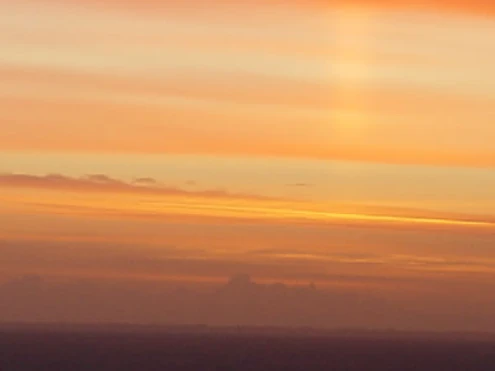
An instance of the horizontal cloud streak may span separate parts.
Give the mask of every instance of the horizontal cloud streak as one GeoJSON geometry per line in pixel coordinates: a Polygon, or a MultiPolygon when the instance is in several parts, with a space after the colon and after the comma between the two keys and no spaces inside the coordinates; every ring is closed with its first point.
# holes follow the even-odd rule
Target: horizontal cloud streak
{"type": "MultiPolygon", "coordinates": [[[[197,11],[197,9],[210,9],[212,5],[219,6],[225,6],[225,8],[255,8],[267,6],[284,8],[293,7],[311,8],[316,6],[325,8],[332,7],[347,7],[352,6],[375,7],[386,9],[406,9],[448,11],[453,11],[463,13],[486,15],[495,13],[495,6],[490,2],[483,0],[435,0],[431,1],[427,0],[335,0],[331,1],[325,0],[296,0],[282,1],[278,0],[274,1],[261,0],[253,1],[237,0],[233,1],[221,0],[209,0],[205,1],[191,0],[182,1],[172,0],[161,1],[151,0],[120,0],[116,1],[95,1],[89,2],[102,8],[113,9],[117,8],[133,10],[155,11],[176,9],[191,13],[197,11]]],[[[71,3],[75,5],[82,5],[81,0],[70,0],[63,3],[71,3]]],[[[44,0],[45,3],[56,3],[60,0],[44,0]]],[[[89,3],[85,0],[84,4],[89,3]]]]}
{"type": "Polygon", "coordinates": [[[77,277],[94,276],[136,279],[152,279],[165,281],[169,278],[189,276],[199,281],[201,276],[208,280],[220,279],[224,276],[237,272],[252,272],[266,280],[277,278],[298,282],[311,279],[330,286],[345,283],[367,286],[393,286],[398,283],[405,285],[424,284],[432,281],[448,283],[447,282],[482,279],[485,274],[495,275],[495,258],[460,257],[453,254],[443,254],[433,252],[427,256],[416,254],[408,254],[381,253],[369,254],[338,251],[326,253],[322,251],[310,253],[299,250],[282,249],[243,251],[232,246],[230,250],[216,250],[213,245],[202,248],[193,248],[163,245],[153,246],[133,241],[123,243],[108,241],[82,241],[76,238],[67,241],[21,240],[0,239],[0,248],[4,261],[10,267],[4,272],[19,272],[23,270],[38,271],[48,275],[51,270],[53,276],[70,276],[77,277]],[[466,277],[464,273],[472,273],[473,277],[466,277]]]}
{"type": "Polygon", "coordinates": [[[415,210],[373,207],[364,208],[333,205],[323,206],[310,202],[245,194],[238,194],[222,190],[193,191],[169,187],[161,187],[155,183],[144,185],[138,182],[128,183],[111,178],[105,175],[91,175],[81,178],[73,178],[60,175],[37,176],[20,174],[2,174],[0,178],[0,187],[15,189],[18,194],[20,187],[52,191],[79,192],[83,194],[87,192],[112,193],[118,197],[111,203],[100,204],[102,200],[88,200],[75,203],[64,195],[51,196],[51,201],[44,205],[34,198],[29,202],[25,195],[17,195],[28,205],[35,207],[45,206],[48,210],[64,210],[68,212],[89,211],[95,213],[102,212],[107,215],[145,217],[153,217],[171,215],[186,215],[211,217],[275,221],[282,220],[297,222],[344,224],[406,228],[473,228],[483,230],[495,228],[494,220],[488,216],[469,217],[451,213],[419,212],[415,210]],[[117,196],[125,193],[152,197],[133,201],[117,196]]]}
{"type": "Polygon", "coordinates": [[[0,89],[0,145],[5,150],[81,151],[92,152],[213,154],[337,159],[408,164],[412,163],[493,167],[495,158],[489,138],[493,136],[493,83],[490,72],[495,56],[489,46],[495,32],[492,22],[459,15],[441,18],[424,12],[394,12],[372,7],[356,9],[336,2],[325,13],[312,7],[312,2],[288,2],[281,6],[263,1],[255,3],[232,2],[204,13],[199,2],[189,2],[189,6],[175,2],[103,2],[104,11],[82,2],[63,3],[55,1],[33,7],[31,2],[16,4],[2,3],[4,23],[0,51],[0,77],[4,83],[0,89]],[[129,6],[151,10],[137,13],[119,11],[129,6]],[[161,6],[185,11],[161,13],[154,8],[161,6]],[[255,18],[245,17],[241,10],[249,11],[255,18]],[[456,129],[467,133],[459,140],[456,129]]]}
{"type": "Polygon", "coordinates": [[[70,191],[79,192],[100,192],[123,193],[133,193],[146,195],[165,196],[181,196],[224,199],[222,198],[232,199],[275,200],[272,198],[254,195],[230,193],[222,190],[214,190],[194,191],[171,187],[161,186],[153,178],[138,178],[133,182],[129,183],[115,179],[103,174],[96,174],[90,175],[80,178],[72,178],[57,174],[53,174],[44,176],[38,176],[22,174],[0,174],[0,187],[27,188],[70,191]]]}

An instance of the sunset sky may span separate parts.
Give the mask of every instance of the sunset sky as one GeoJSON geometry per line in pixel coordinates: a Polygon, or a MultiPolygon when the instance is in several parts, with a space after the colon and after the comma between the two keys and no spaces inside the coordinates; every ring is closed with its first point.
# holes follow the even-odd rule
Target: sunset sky
{"type": "MultiPolygon", "coordinates": [[[[495,310],[495,32],[495,6],[489,1],[291,0],[287,1],[165,0],[0,0],[0,284],[33,273],[51,282],[72,281],[174,283],[196,287],[220,283],[233,274],[249,273],[259,281],[299,285],[315,282],[320,288],[371,293],[404,303],[426,305],[444,297],[446,310],[459,297],[482,318],[495,310]]],[[[459,319],[451,328],[476,328],[485,324],[463,324],[459,319]]]]}

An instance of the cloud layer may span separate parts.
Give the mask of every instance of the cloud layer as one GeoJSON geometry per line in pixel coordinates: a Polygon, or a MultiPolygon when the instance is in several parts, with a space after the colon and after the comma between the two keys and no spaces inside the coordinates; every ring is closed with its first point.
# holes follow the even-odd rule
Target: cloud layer
{"type": "Polygon", "coordinates": [[[262,196],[230,193],[223,190],[213,190],[195,191],[161,185],[157,181],[152,178],[138,178],[131,182],[126,182],[112,178],[103,174],[93,174],[78,178],[72,178],[58,174],[54,174],[43,176],[37,176],[25,174],[0,174],[0,187],[25,188],[43,189],[55,191],[60,190],[76,192],[128,193],[147,195],[164,196],[177,196],[196,197],[200,198],[235,199],[270,200],[270,198],[262,196]]]}
{"type": "Polygon", "coordinates": [[[200,10],[198,1],[186,5],[175,2],[98,2],[95,7],[79,2],[37,2],[36,8],[29,0],[23,6],[0,3],[5,23],[0,52],[0,73],[3,83],[0,89],[0,143],[4,150],[19,151],[27,150],[102,153],[176,153],[354,160],[388,163],[431,164],[493,167],[495,156],[490,142],[485,139],[493,137],[493,82],[491,71],[495,56],[489,47],[495,28],[489,18],[473,18],[471,12],[488,12],[493,8],[476,2],[435,2],[432,7],[467,10],[454,15],[431,13],[418,1],[416,11],[389,11],[397,6],[413,6],[413,2],[365,2],[371,7],[339,7],[345,3],[331,3],[326,11],[313,7],[311,2],[285,3],[281,6],[263,1],[254,4],[241,2],[200,10]],[[161,6],[178,10],[161,13],[155,9],[161,6]],[[143,8],[143,12],[126,12],[127,7],[143,8]],[[459,140],[458,131],[465,133],[459,140]]]}
{"type": "Polygon", "coordinates": [[[493,300],[469,299],[462,301],[448,295],[443,295],[444,303],[433,302],[413,305],[388,298],[384,295],[377,296],[369,293],[350,294],[337,290],[319,290],[313,285],[293,287],[281,283],[263,284],[255,282],[247,275],[235,275],[225,285],[205,291],[185,290],[173,290],[149,286],[134,287],[123,284],[107,284],[78,281],[63,284],[47,282],[40,276],[30,275],[13,280],[0,286],[0,293],[5,300],[0,304],[0,319],[14,322],[101,323],[141,323],[182,324],[278,326],[305,326],[335,328],[382,328],[432,330],[454,329],[459,330],[493,330],[489,312],[494,304],[493,300]],[[468,307],[474,303],[489,306],[485,310],[475,313],[468,307]],[[32,307],[38,310],[33,314],[32,307]]]}

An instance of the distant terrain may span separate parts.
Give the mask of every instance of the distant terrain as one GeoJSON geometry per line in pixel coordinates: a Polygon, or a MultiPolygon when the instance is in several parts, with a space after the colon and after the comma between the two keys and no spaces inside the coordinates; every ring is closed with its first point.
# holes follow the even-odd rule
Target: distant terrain
{"type": "Polygon", "coordinates": [[[167,327],[124,325],[47,325],[10,324],[0,326],[0,371],[61,370],[128,371],[189,370],[358,370],[415,370],[438,371],[493,370],[495,365],[495,336],[490,334],[430,333],[414,333],[390,331],[352,330],[325,331],[306,328],[224,327],[209,327],[200,325],[167,327]]]}

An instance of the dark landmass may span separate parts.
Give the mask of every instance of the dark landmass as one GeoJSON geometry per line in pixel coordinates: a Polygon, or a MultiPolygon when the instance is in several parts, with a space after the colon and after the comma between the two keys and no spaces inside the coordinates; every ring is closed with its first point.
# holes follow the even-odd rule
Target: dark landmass
{"type": "Polygon", "coordinates": [[[424,370],[428,371],[491,370],[495,370],[495,335],[480,333],[448,333],[384,331],[345,329],[331,331],[308,328],[244,327],[210,327],[201,325],[179,326],[132,325],[122,324],[94,325],[55,324],[0,324],[0,371],[61,370],[97,370],[113,371],[138,370],[142,371],[155,370],[335,370],[357,371],[370,370],[424,370]]]}

